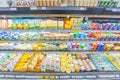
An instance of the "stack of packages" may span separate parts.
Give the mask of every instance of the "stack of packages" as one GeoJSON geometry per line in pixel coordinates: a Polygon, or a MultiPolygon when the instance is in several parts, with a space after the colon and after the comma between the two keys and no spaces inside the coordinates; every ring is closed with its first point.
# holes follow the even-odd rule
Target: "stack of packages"
{"type": "Polygon", "coordinates": [[[119,58],[120,57],[119,53],[113,54],[100,53],[94,54],[93,53],[87,54],[77,53],[77,54],[69,52],[69,53],[58,54],[52,53],[54,54],[48,54],[35,52],[33,53],[18,53],[20,54],[12,53],[10,54],[6,53],[0,54],[0,71],[7,71],[14,72],[12,71],[19,72],[58,72],[63,73],[61,72],[68,73],[76,72],[77,73],[82,72],[105,71],[116,71],[120,70],[120,64],[119,66],[120,61],[119,58]]]}

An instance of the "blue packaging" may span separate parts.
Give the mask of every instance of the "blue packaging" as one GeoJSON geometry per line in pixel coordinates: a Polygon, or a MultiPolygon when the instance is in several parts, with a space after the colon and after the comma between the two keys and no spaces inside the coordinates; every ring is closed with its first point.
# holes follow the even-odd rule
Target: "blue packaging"
{"type": "Polygon", "coordinates": [[[98,44],[98,48],[97,46],[96,51],[100,51],[100,50],[102,46],[101,44],[98,44]]]}
{"type": "Polygon", "coordinates": [[[82,39],[81,38],[81,34],[82,35],[80,31],[78,34],[78,38],[82,39]]]}
{"type": "Polygon", "coordinates": [[[110,30],[110,25],[108,24],[106,24],[106,30],[110,30]]]}
{"type": "Polygon", "coordinates": [[[118,25],[118,30],[120,30],[120,22],[118,25]]]}
{"type": "Polygon", "coordinates": [[[85,39],[86,38],[86,34],[87,33],[83,32],[81,34],[81,39],[85,39]]]}
{"type": "Polygon", "coordinates": [[[102,24],[102,27],[105,31],[106,29],[106,24],[102,24]]]}
{"type": "Polygon", "coordinates": [[[112,30],[113,26],[113,24],[109,23],[109,24],[110,29],[108,30],[112,30]]]}
{"type": "Polygon", "coordinates": [[[103,51],[104,49],[104,44],[102,42],[101,45],[100,51],[103,51]]]}
{"type": "Polygon", "coordinates": [[[119,28],[118,24],[114,23],[113,26],[114,24],[115,30],[119,30],[119,28]]]}

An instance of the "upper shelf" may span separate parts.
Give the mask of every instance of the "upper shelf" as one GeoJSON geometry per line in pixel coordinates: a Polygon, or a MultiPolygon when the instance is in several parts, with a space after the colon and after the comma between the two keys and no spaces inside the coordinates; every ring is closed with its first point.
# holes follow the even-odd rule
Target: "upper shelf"
{"type": "Polygon", "coordinates": [[[108,8],[94,7],[0,7],[0,15],[11,14],[89,14],[93,15],[91,14],[101,15],[102,14],[103,15],[107,15],[105,14],[110,15],[120,15],[120,8],[108,8]]]}

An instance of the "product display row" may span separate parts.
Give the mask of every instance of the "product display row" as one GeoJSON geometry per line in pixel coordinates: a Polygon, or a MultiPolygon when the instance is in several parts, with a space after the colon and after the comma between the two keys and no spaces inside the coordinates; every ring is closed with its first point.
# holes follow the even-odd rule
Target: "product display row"
{"type": "Polygon", "coordinates": [[[36,40],[71,40],[76,39],[76,40],[78,39],[83,40],[87,40],[96,41],[94,40],[99,41],[120,41],[120,33],[118,32],[113,32],[115,33],[109,32],[69,32],[71,33],[63,32],[11,32],[3,31],[1,32],[0,33],[0,40],[14,41],[18,41],[18,40],[22,41],[26,40],[30,41],[33,40],[31,41],[36,40]]]}
{"type": "Polygon", "coordinates": [[[23,30],[32,30],[30,29],[34,30],[38,29],[36,30],[41,29],[59,29],[57,30],[62,29],[69,29],[77,27],[80,27],[82,23],[83,19],[84,18],[74,18],[76,19],[72,18],[69,19],[65,18],[45,18],[41,19],[1,19],[0,22],[0,29],[7,30],[11,29],[12,30],[18,29],[23,30]]]}
{"type": "Polygon", "coordinates": [[[21,30],[43,30],[47,29],[50,30],[48,29],[55,30],[69,30],[73,29],[86,30],[120,30],[120,23],[118,21],[114,20],[111,19],[106,21],[104,20],[98,19],[100,20],[90,20],[84,21],[83,18],[69,18],[71,19],[65,18],[43,18],[39,19],[0,19],[0,29],[3,30],[18,30],[16,29],[21,30]]]}
{"type": "Polygon", "coordinates": [[[107,22],[96,22],[98,21],[94,22],[90,20],[89,20],[85,22],[84,22],[81,27],[83,30],[120,30],[120,25],[118,21],[118,23],[116,22],[111,22],[113,21],[107,22]]]}
{"type": "Polygon", "coordinates": [[[119,2],[120,2],[119,0],[111,0],[113,1],[107,0],[3,0],[5,1],[0,0],[0,7],[24,7],[39,6],[82,6],[97,7],[119,7],[120,6],[119,2]]]}
{"type": "Polygon", "coordinates": [[[27,53],[22,53],[24,54],[18,53],[20,54],[14,53],[10,54],[6,53],[0,54],[0,71],[21,72],[58,72],[62,73],[64,72],[68,73],[77,72],[75,73],[82,72],[105,71],[118,71],[120,70],[120,66],[119,64],[120,62],[119,57],[120,59],[120,54],[109,54],[103,53],[99,54],[81,54],[83,53],[76,54],[69,52],[70,53],[52,54],[47,54],[40,52],[42,53],[35,53],[31,54],[27,53]]]}
{"type": "Polygon", "coordinates": [[[41,42],[37,43],[39,42],[25,43],[18,43],[20,42],[16,43],[12,43],[13,42],[9,43],[0,43],[0,50],[8,50],[8,51],[10,50],[15,51],[13,50],[27,51],[31,50],[36,51],[40,50],[41,51],[73,51],[71,50],[76,51],[83,51],[81,50],[85,51],[89,50],[87,51],[120,51],[120,44],[116,43],[112,44],[114,43],[94,43],[96,42],[92,43],[77,43],[75,42],[67,43],[66,42],[62,43],[55,42],[47,43],[41,42]]]}

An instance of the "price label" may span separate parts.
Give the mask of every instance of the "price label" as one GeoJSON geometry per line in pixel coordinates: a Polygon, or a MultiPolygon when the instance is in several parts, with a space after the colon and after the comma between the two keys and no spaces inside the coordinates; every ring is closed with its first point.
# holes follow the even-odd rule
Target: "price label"
{"type": "Polygon", "coordinates": [[[50,79],[54,79],[56,77],[54,76],[50,76],[50,79]]]}
{"type": "Polygon", "coordinates": [[[40,79],[44,79],[44,76],[40,76],[40,79]]]}
{"type": "Polygon", "coordinates": [[[42,7],[42,10],[46,10],[46,7],[42,7]]]}
{"type": "Polygon", "coordinates": [[[16,78],[25,78],[25,76],[23,75],[16,75],[16,78]]]}
{"type": "Polygon", "coordinates": [[[25,76],[26,80],[28,78],[32,78],[32,76],[25,76]]]}
{"type": "Polygon", "coordinates": [[[88,54],[92,54],[94,52],[88,52],[88,54]]]}
{"type": "Polygon", "coordinates": [[[92,75],[94,76],[89,75],[91,76],[85,76],[89,79],[90,78],[96,78],[96,76],[92,75]]]}
{"type": "Polygon", "coordinates": [[[17,8],[10,8],[10,11],[17,11],[17,8]]]}
{"type": "Polygon", "coordinates": [[[30,10],[38,10],[38,8],[36,7],[31,7],[30,10]]]}
{"type": "Polygon", "coordinates": [[[5,78],[15,78],[15,75],[5,75],[5,78]]]}
{"type": "Polygon", "coordinates": [[[4,75],[0,75],[0,78],[4,78],[4,75]]]}
{"type": "Polygon", "coordinates": [[[120,12],[120,9],[112,9],[112,12],[120,12]]]}
{"type": "Polygon", "coordinates": [[[73,79],[77,78],[75,76],[71,76],[72,80],[73,79]]]}
{"type": "Polygon", "coordinates": [[[71,32],[80,32],[82,31],[78,29],[75,29],[71,30],[71,32]]]}
{"type": "Polygon", "coordinates": [[[98,75],[99,78],[115,78],[115,75],[98,75]]]}
{"type": "Polygon", "coordinates": [[[59,79],[59,76],[54,77],[57,79],[59,79]]]}
{"type": "Polygon", "coordinates": [[[82,11],[86,11],[88,9],[84,7],[81,7],[80,10],[82,11]]]}
{"type": "Polygon", "coordinates": [[[84,77],[82,76],[76,76],[76,79],[80,79],[84,77]]]}
{"type": "Polygon", "coordinates": [[[49,79],[49,76],[45,76],[45,79],[49,79]]]}
{"type": "Polygon", "coordinates": [[[8,43],[8,41],[7,41],[3,40],[5,41],[0,41],[0,43],[8,43]]]}
{"type": "Polygon", "coordinates": [[[119,78],[120,76],[118,75],[116,75],[116,78],[119,78]]]}

